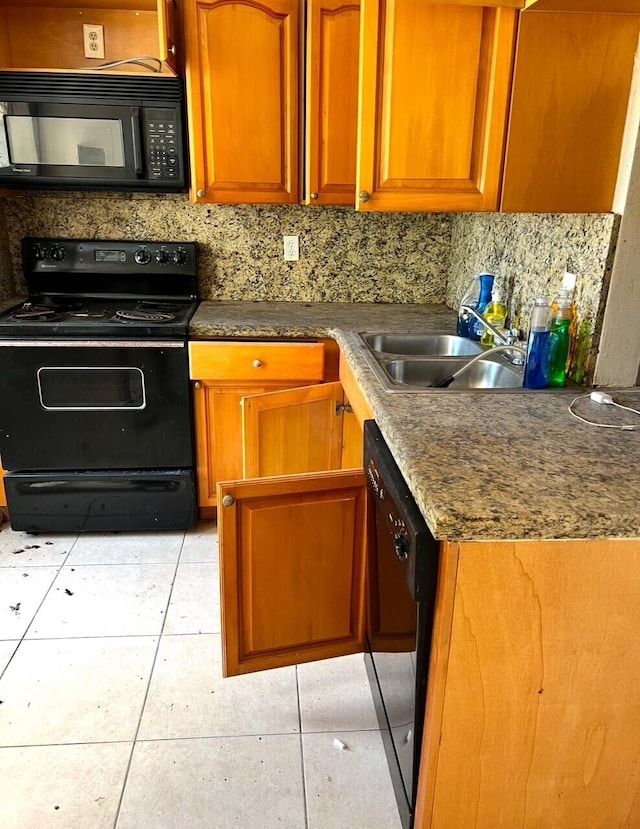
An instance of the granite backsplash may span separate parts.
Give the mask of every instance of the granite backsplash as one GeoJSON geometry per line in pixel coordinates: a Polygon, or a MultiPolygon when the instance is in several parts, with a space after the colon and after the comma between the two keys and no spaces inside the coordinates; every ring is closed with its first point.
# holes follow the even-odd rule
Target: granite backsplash
{"type": "Polygon", "coordinates": [[[578,338],[571,375],[580,382],[589,378],[593,367],[620,220],[615,214],[484,214],[395,213],[361,214],[349,208],[316,208],[308,206],[194,205],[185,196],[78,193],[22,193],[0,201],[0,297],[24,290],[20,257],[20,239],[27,235],[66,237],[185,240],[199,242],[200,293],[207,300],[252,300],[320,302],[445,303],[455,308],[474,274],[484,270],[494,272],[510,306],[510,324],[525,329],[534,296],[556,294],[565,268],[577,274],[578,338]],[[300,236],[300,261],[283,262],[282,237],[287,234],[300,236]]]}
{"type": "Polygon", "coordinates": [[[331,301],[344,302],[418,303],[444,303],[451,245],[451,214],[360,214],[349,208],[316,208],[304,206],[195,205],[184,196],[108,196],[93,194],[24,194],[7,203],[7,223],[16,284],[22,286],[19,246],[21,237],[29,235],[72,237],[191,241],[198,242],[201,298],[211,300],[331,301]],[[285,234],[299,236],[300,256],[299,262],[283,262],[283,238],[285,234]]]}
{"type": "Polygon", "coordinates": [[[451,307],[456,307],[475,274],[485,270],[493,273],[508,305],[510,325],[526,331],[531,308],[536,296],[554,297],[560,288],[565,269],[577,275],[574,300],[577,312],[576,337],[571,375],[579,383],[590,377],[593,371],[619,227],[620,217],[614,214],[478,214],[456,214],[453,218],[450,265],[445,302],[451,307]]]}
{"type": "Polygon", "coordinates": [[[0,300],[6,299],[12,296],[16,292],[8,241],[7,232],[5,208],[0,199],[0,300]]]}

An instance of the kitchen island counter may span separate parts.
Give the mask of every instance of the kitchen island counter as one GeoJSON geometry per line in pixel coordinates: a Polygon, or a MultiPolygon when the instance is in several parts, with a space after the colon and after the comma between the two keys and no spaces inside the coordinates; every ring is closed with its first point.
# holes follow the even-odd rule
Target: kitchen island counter
{"type": "MultiPolygon", "coordinates": [[[[576,390],[493,392],[436,391],[424,393],[385,393],[367,361],[357,332],[455,330],[455,313],[444,306],[433,306],[333,303],[203,302],[191,322],[191,338],[264,337],[335,337],[433,534],[439,539],[461,541],[532,539],[627,538],[640,536],[640,512],[636,495],[640,489],[640,431],[603,430],[577,421],[567,410],[576,390]]],[[[635,416],[593,403],[586,397],[576,402],[576,410],[589,419],[635,425],[635,416]]],[[[619,400],[640,408],[640,390],[620,391],[619,400]]]]}

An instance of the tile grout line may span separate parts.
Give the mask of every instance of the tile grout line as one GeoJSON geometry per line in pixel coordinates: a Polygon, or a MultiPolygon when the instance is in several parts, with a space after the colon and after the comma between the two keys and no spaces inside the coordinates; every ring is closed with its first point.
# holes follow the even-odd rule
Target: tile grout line
{"type": "Polygon", "coordinates": [[[133,738],[119,798],[114,817],[113,829],[117,829],[119,819],[133,759],[135,748],[138,741],[138,737],[147,701],[163,633],[168,615],[178,570],[180,563],[187,533],[183,534],[182,541],[176,563],[169,593],[166,604],[164,616],[150,670],[149,676],[142,703],[135,733],[133,738]]]}
{"type": "MultiPolygon", "coordinates": [[[[32,616],[30,621],[19,640],[9,640],[18,642],[11,656],[0,673],[0,680],[3,678],[6,671],[13,660],[18,650],[25,640],[28,632],[32,625],[43,604],[50,593],[54,585],[57,581],[59,577],[63,567],[66,562],[79,538],[78,533],[60,565],[50,565],[58,568],[55,575],[32,616]]],[[[22,569],[18,566],[14,566],[6,569],[22,569]]],[[[24,569],[29,565],[25,565],[24,569]]]]}
{"type": "Polygon", "coordinates": [[[298,714],[299,744],[301,764],[302,787],[303,801],[304,823],[304,829],[309,829],[308,799],[307,798],[307,780],[305,764],[304,745],[303,738],[300,693],[298,666],[295,665],[296,689],[298,714]]]}

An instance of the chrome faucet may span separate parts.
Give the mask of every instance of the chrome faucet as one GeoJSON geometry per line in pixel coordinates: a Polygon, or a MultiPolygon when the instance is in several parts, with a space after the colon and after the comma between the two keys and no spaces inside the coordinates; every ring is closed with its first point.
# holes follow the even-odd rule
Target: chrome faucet
{"type": "Polygon", "coordinates": [[[506,336],[501,330],[497,329],[491,324],[471,306],[462,303],[459,309],[459,314],[466,314],[467,318],[471,315],[493,334],[494,338],[498,340],[503,345],[514,345],[518,340],[517,333],[513,330],[508,331],[506,336]]]}
{"type": "Polygon", "coordinates": [[[477,320],[487,329],[493,334],[494,340],[500,343],[500,350],[509,351],[502,346],[508,346],[512,347],[513,354],[510,358],[513,365],[520,365],[524,364],[523,353],[526,357],[526,343],[519,338],[519,333],[517,329],[510,329],[505,332],[496,328],[490,323],[474,308],[466,304],[462,304],[459,309],[459,314],[465,314],[467,319],[471,316],[477,320]]]}
{"type": "Polygon", "coordinates": [[[432,388],[446,388],[457,378],[468,370],[471,366],[480,361],[487,358],[487,353],[507,352],[516,353],[519,359],[512,357],[511,362],[515,365],[523,365],[526,357],[526,351],[523,347],[513,344],[502,344],[494,347],[487,352],[482,352],[471,359],[455,372],[438,382],[433,384],[432,388]]]}

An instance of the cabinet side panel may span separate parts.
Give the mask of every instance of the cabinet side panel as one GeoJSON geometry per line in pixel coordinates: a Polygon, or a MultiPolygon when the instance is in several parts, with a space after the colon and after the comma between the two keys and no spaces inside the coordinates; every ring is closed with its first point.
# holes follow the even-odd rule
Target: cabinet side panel
{"type": "Polygon", "coordinates": [[[640,740],[640,705],[636,699],[640,680],[640,650],[636,647],[640,620],[640,543],[636,541],[592,541],[588,542],[525,542],[461,545],[432,826],[437,827],[550,827],[566,829],[640,825],[640,783],[636,773],[640,740]]]}
{"type": "Polygon", "coordinates": [[[609,212],[612,208],[640,23],[640,16],[530,11],[523,13],[519,31],[501,210],[529,212],[609,212]]]}

